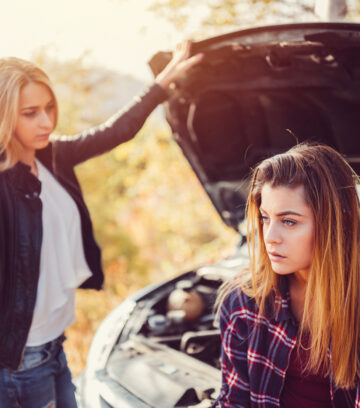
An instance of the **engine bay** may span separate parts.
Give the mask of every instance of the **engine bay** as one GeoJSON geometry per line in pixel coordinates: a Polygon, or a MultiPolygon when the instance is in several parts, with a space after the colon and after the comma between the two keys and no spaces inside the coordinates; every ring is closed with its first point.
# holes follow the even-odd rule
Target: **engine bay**
{"type": "MultiPolygon", "coordinates": [[[[169,283],[156,292],[152,292],[150,298],[140,301],[126,325],[120,338],[120,342],[127,340],[134,335],[140,335],[152,342],[160,345],[164,345],[197,359],[218,369],[220,368],[220,332],[215,321],[216,312],[214,307],[218,290],[224,280],[224,276],[215,268],[204,267],[195,272],[190,272],[169,283]]],[[[228,269],[226,275],[228,276],[228,269]]]]}
{"type": "Polygon", "coordinates": [[[231,279],[248,266],[248,249],[241,233],[238,242],[232,255],[216,263],[204,265],[159,284],[150,285],[127,300],[127,306],[121,305],[123,323],[102,370],[97,375],[101,377],[102,389],[101,393],[105,401],[112,401],[112,406],[124,408],[125,399],[129,406],[138,408],[151,407],[161,408],[178,407],[193,407],[200,408],[209,407],[219,394],[221,386],[220,356],[221,352],[221,339],[215,306],[220,287],[225,282],[231,279]],[[131,403],[127,400],[131,397],[131,403]]]}
{"type": "Polygon", "coordinates": [[[241,258],[237,257],[223,261],[219,264],[208,265],[182,275],[150,291],[139,299],[123,329],[107,363],[107,375],[142,401],[153,407],[208,407],[219,393],[221,381],[220,362],[221,341],[219,329],[216,322],[216,311],[214,307],[219,288],[230,276],[238,271],[241,258]]]}

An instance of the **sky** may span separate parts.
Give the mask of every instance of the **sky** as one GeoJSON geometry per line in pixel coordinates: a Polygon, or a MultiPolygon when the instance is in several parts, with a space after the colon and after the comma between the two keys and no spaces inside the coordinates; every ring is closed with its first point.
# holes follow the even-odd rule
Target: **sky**
{"type": "Polygon", "coordinates": [[[122,73],[129,73],[143,80],[151,80],[150,70],[147,65],[147,61],[159,50],[172,50],[177,42],[181,41],[182,34],[178,32],[167,22],[147,10],[148,6],[153,0],[17,0],[6,1],[1,7],[0,42],[0,56],[16,56],[21,58],[30,59],[33,52],[44,46],[54,55],[61,60],[75,58],[90,49],[90,61],[122,73]]]}

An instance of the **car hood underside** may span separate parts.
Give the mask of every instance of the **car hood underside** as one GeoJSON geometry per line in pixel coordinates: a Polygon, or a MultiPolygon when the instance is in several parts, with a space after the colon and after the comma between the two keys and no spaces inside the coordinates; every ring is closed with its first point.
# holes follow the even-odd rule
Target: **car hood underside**
{"type": "MultiPolygon", "coordinates": [[[[360,24],[318,23],[267,27],[241,31],[194,44],[193,53],[204,52],[204,60],[180,80],[165,107],[167,119],[179,144],[223,219],[227,224],[236,228],[243,219],[250,171],[261,160],[271,155],[283,152],[298,142],[307,141],[321,142],[332,146],[345,155],[358,174],[360,170],[360,140],[358,136],[360,109],[360,24]]],[[[155,74],[162,69],[170,57],[169,53],[158,53],[150,63],[155,74]]]]}

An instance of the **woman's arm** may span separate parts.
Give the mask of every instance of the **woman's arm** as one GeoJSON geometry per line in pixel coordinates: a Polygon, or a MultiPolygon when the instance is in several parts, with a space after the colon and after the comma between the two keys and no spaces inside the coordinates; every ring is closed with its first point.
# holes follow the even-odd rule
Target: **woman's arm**
{"type": "Polygon", "coordinates": [[[125,108],[118,112],[103,124],[80,133],[73,136],[65,136],[59,137],[54,140],[55,151],[57,156],[56,160],[65,161],[67,165],[75,165],[97,155],[107,152],[118,145],[127,141],[133,138],[141,128],[147,118],[157,105],[167,99],[169,85],[202,59],[202,55],[198,54],[189,58],[190,54],[191,42],[187,41],[178,46],[170,62],[156,78],[154,84],[141,95],[134,99],[132,103],[125,108]]]}
{"type": "Polygon", "coordinates": [[[141,128],[153,109],[167,97],[166,91],[156,84],[136,98],[129,105],[112,116],[105,122],[98,126],[91,128],[72,136],[62,136],[57,138],[53,141],[54,147],[55,160],[63,162],[68,166],[73,166],[110,150],[120,144],[132,139],[141,128]]]}
{"type": "Polygon", "coordinates": [[[246,408],[250,407],[250,393],[248,373],[247,355],[248,343],[248,330],[246,322],[241,319],[241,311],[237,302],[233,302],[233,298],[237,297],[236,290],[226,298],[221,307],[220,312],[220,324],[222,345],[221,354],[222,388],[219,396],[212,408],[246,408]]]}

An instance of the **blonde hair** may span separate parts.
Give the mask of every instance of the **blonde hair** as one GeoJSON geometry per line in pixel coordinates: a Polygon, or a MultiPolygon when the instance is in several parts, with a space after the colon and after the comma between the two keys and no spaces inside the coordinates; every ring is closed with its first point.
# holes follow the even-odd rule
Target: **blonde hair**
{"type": "Polygon", "coordinates": [[[353,170],[343,157],[333,149],[324,145],[314,145],[304,143],[296,146],[288,151],[265,160],[256,167],[253,172],[247,206],[248,240],[250,263],[249,274],[242,273],[232,282],[225,284],[219,295],[217,304],[221,304],[230,291],[237,287],[256,300],[260,313],[265,313],[265,304],[269,296],[279,292],[280,277],[272,269],[265,247],[260,216],[261,192],[264,185],[290,187],[304,186],[306,201],[315,216],[315,237],[314,254],[306,291],[303,317],[300,323],[300,339],[306,327],[310,334],[310,357],[306,369],[317,372],[323,367],[327,367],[327,375],[331,372],[336,386],[349,389],[355,385],[355,380],[359,373],[360,288],[359,226],[359,201],[356,190],[359,179],[353,170]],[[331,362],[328,357],[328,346],[331,350],[331,362]]]}
{"type": "Polygon", "coordinates": [[[0,59],[0,154],[2,159],[0,162],[0,172],[11,167],[18,161],[21,156],[22,148],[21,144],[13,136],[19,114],[19,99],[22,88],[26,85],[33,82],[45,85],[49,90],[54,98],[55,108],[55,126],[57,121],[58,111],[56,98],[50,80],[45,72],[32,63],[28,61],[13,57],[0,59]]]}

